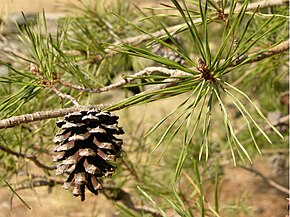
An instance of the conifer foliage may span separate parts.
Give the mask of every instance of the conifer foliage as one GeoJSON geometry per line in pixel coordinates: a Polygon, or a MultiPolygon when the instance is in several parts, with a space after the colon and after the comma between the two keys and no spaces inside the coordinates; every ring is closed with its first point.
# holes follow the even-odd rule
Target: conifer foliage
{"type": "MultiPolygon", "coordinates": [[[[91,202],[90,198],[100,193],[114,202],[114,207],[127,216],[168,216],[169,212],[176,216],[230,216],[231,207],[235,207],[233,216],[250,216],[244,199],[238,204],[230,204],[229,199],[236,201],[231,194],[220,196],[232,165],[265,178],[264,171],[254,171],[255,164],[246,166],[256,161],[255,155],[264,153],[266,148],[269,153],[282,152],[272,158],[274,174],[280,176],[284,173],[289,135],[289,59],[287,53],[289,49],[289,0],[272,1],[266,0],[205,0],[164,0],[156,7],[144,9],[143,0],[78,0],[64,4],[63,9],[67,10],[51,30],[50,18],[44,12],[35,16],[35,22],[30,22],[26,14],[21,14],[24,24],[18,27],[17,44],[6,44],[10,39],[0,35],[0,179],[17,190],[31,187],[62,185],[82,201],[91,202]],[[126,138],[123,128],[119,126],[119,116],[126,131],[126,138]],[[8,70],[1,75],[1,66],[8,70]],[[92,193],[85,196],[86,189],[92,193]],[[118,116],[112,113],[119,111],[118,116]]],[[[267,179],[272,188],[288,195],[287,188],[267,179]]],[[[227,186],[226,190],[234,188],[239,200],[245,190],[227,186]]],[[[259,198],[253,190],[251,198],[259,198]]],[[[257,201],[250,201],[251,207],[257,201]]]]}

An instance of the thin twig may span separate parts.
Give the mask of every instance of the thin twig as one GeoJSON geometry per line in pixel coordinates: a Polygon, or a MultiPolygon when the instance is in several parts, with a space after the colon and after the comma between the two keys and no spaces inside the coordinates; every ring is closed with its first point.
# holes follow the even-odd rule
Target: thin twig
{"type": "MultiPolygon", "coordinates": [[[[138,173],[132,165],[131,167],[131,161],[129,166],[129,163],[126,162],[126,160],[124,160],[123,156],[121,159],[122,163],[130,173],[135,179],[137,182],[140,182],[140,178],[138,174],[138,173]]],[[[124,151],[123,152],[124,154],[124,151]]]]}
{"type": "Polygon", "coordinates": [[[153,73],[160,73],[169,76],[173,77],[186,76],[191,76],[191,74],[185,72],[180,70],[170,69],[163,67],[156,67],[152,66],[154,67],[148,67],[132,75],[130,75],[130,78],[126,78],[115,83],[101,88],[91,89],[93,88],[87,88],[69,83],[61,80],[57,80],[59,83],[67,87],[78,90],[82,92],[99,93],[106,92],[117,88],[122,87],[127,84],[129,84],[137,79],[142,77],[143,76],[149,75],[153,73]]]}
{"type": "Polygon", "coordinates": [[[25,181],[21,182],[22,183],[17,183],[15,190],[19,190],[30,189],[35,187],[39,187],[46,186],[52,187],[56,185],[62,185],[65,181],[66,180],[61,180],[50,178],[43,177],[43,178],[35,180],[30,180],[29,182],[25,181]]]}
{"type": "Polygon", "coordinates": [[[137,205],[135,207],[134,205],[134,210],[141,214],[146,214],[144,213],[150,214],[154,217],[161,217],[163,216],[154,209],[154,208],[142,205],[143,206],[137,205]]]}
{"type": "MultiPolygon", "coordinates": [[[[165,89],[165,88],[175,86],[177,82],[179,79],[178,77],[188,76],[192,76],[193,80],[195,78],[190,74],[184,74],[184,72],[180,74],[179,75],[179,70],[173,70],[176,71],[176,74],[173,73],[173,75],[166,79],[164,79],[162,84],[159,84],[149,89],[137,94],[135,94],[135,97],[141,97],[148,93],[149,93],[160,90],[165,89]]],[[[109,106],[107,109],[108,109],[111,111],[119,110],[132,105],[133,104],[128,104],[124,103],[128,99],[124,99],[118,102],[119,106],[114,106],[118,103],[114,104],[113,103],[113,108],[109,106]]],[[[198,80],[198,77],[197,78],[198,80]]]]}
{"type": "Polygon", "coordinates": [[[80,106],[76,99],[71,96],[67,94],[62,93],[61,91],[57,89],[54,85],[41,74],[38,67],[32,63],[30,65],[30,69],[31,73],[38,77],[39,78],[41,83],[47,87],[55,93],[61,98],[63,99],[67,99],[71,101],[75,106],[80,106]]]}
{"type": "Polygon", "coordinates": [[[255,169],[243,166],[239,166],[242,168],[246,170],[259,176],[268,184],[272,187],[279,191],[284,193],[288,195],[289,194],[289,190],[283,186],[282,186],[269,178],[264,175],[260,172],[255,169]]]}
{"type": "MultiPolygon", "coordinates": [[[[150,207],[137,205],[133,202],[131,194],[128,193],[121,188],[103,185],[103,189],[101,192],[107,199],[115,201],[119,201],[121,202],[127,207],[134,210],[139,213],[146,213],[150,214],[155,217],[159,217],[163,216],[159,214],[155,209],[150,207]],[[114,196],[109,192],[115,192],[114,196]]],[[[27,181],[27,180],[22,181],[21,183],[17,183],[16,188],[15,190],[19,190],[30,189],[33,187],[39,187],[46,186],[53,187],[56,185],[61,185],[66,181],[61,179],[50,178],[34,175],[32,175],[32,180],[27,181]]]]}
{"type": "Polygon", "coordinates": [[[57,168],[54,166],[48,166],[39,161],[37,157],[35,155],[31,154],[25,154],[18,152],[14,151],[7,147],[0,144],[0,150],[15,156],[28,159],[34,162],[38,167],[48,170],[53,170],[57,168]]]}
{"type": "MultiPolygon", "coordinates": [[[[260,53],[257,57],[250,60],[244,63],[245,64],[256,62],[263,59],[270,57],[277,54],[285,52],[289,50],[289,41],[287,40],[288,41],[284,41],[274,47],[263,53],[260,53]]],[[[246,78],[251,72],[252,71],[247,71],[242,75],[231,85],[236,86],[246,78]]],[[[244,55],[237,60],[232,64],[232,66],[236,66],[237,65],[246,59],[257,54],[250,54],[248,55],[244,55]]]]}
{"type": "Polygon", "coordinates": [[[250,54],[249,57],[250,59],[252,56],[256,56],[256,57],[250,60],[249,63],[256,62],[263,59],[270,57],[277,54],[282,53],[289,50],[289,40],[287,40],[282,42],[276,46],[270,49],[269,50],[257,55],[258,54],[250,54]]]}
{"type": "Polygon", "coordinates": [[[77,90],[83,92],[90,92],[91,88],[86,88],[82,86],[74,84],[71,83],[63,80],[59,78],[56,80],[54,81],[66,87],[77,90]]]}

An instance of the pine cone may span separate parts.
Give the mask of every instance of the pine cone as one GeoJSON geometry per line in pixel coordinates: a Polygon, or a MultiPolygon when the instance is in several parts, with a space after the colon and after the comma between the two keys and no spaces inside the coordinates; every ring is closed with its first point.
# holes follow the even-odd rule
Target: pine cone
{"type": "MultiPolygon", "coordinates": [[[[153,48],[152,52],[158,55],[168,59],[174,61],[179,64],[184,64],[185,60],[177,53],[170,49],[166,47],[161,44],[157,44],[153,46],[153,48]]],[[[171,40],[170,38],[166,38],[168,39],[164,40],[165,42],[174,48],[177,49],[177,48],[171,40]]],[[[180,44],[179,40],[175,35],[174,38],[178,44],[180,44]]]]}
{"type": "Polygon", "coordinates": [[[117,157],[120,157],[120,153],[123,143],[122,139],[119,139],[114,136],[115,134],[119,135],[124,133],[123,129],[117,126],[118,117],[107,112],[103,112],[95,110],[88,110],[69,114],[64,117],[64,120],[61,120],[56,123],[59,128],[63,129],[63,132],[55,136],[54,141],[57,144],[54,149],[55,152],[60,152],[59,155],[54,156],[54,161],[62,161],[57,167],[56,172],[57,176],[68,172],[69,176],[63,186],[65,189],[69,189],[71,185],[74,185],[73,194],[75,196],[81,196],[81,200],[85,201],[85,185],[89,191],[97,195],[98,191],[102,189],[102,185],[99,179],[104,176],[109,177],[114,173],[115,167],[108,162],[115,161],[117,157]]]}

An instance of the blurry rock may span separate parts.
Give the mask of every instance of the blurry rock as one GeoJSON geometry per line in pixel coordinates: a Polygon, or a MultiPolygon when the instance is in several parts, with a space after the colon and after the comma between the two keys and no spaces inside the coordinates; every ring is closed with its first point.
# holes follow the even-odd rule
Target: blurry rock
{"type": "Polygon", "coordinates": [[[270,158],[271,169],[274,176],[279,176],[283,175],[286,168],[286,158],[284,154],[280,152],[273,154],[270,158]]]}
{"type": "MultiPolygon", "coordinates": [[[[182,65],[186,62],[185,61],[178,53],[163,45],[158,43],[158,44],[153,45],[153,47],[152,52],[158,55],[159,56],[166,58],[170,60],[174,61],[179,64],[182,65]]],[[[175,49],[178,50],[178,47],[176,46],[175,45],[170,38],[168,38],[163,41],[165,42],[175,49]]],[[[181,46],[181,44],[180,40],[177,36],[173,36],[173,37],[179,46],[181,46]]]]}
{"type": "Polygon", "coordinates": [[[268,113],[267,118],[271,124],[275,126],[279,124],[280,120],[281,116],[282,118],[282,114],[281,112],[277,110],[278,111],[270,112],[268,113]]]}
{"type": "Polygon", "coordinates": [[[25,23],[34,24],[35,24],[37,15],[32,13],[28,14],[25,14],[25,19],[22,14],[23,13],[11,13],[13,14],[9,14],[6,19],[1,20],[1,24],[2,22],[4,25],[2,31],[1,29],[1,33],[5,35],[10,34],[17,33],[18,31],[17,25],[18,26],[21,28],[27,24],[25,23]]]}
{"type": "Polygon", "coordinates": [[[0,76],[8,76],[9,74],[9,68],[5,65],[0,65],[0,76]]]}
{"type": "MultiPolygon", "coordinates": [[[[22,13],[11,13],[13,14],[9,14],[7,18],[0,21],[3,25],[3,27],[0,33],[4,34],[2,35],[7,35],[11,34],[18,33],[18,29],[17,26],[19,26],[21,30],[25,25],[29,24],[29,26],[34,26],[37,22],[37,13],[27,13],[23,15],[22,13]]],[[[47,27],[48,32],[50,32],[53,36],[57,31],[58,18],[64,17],[64,14],[55,13],[49,14],[51,13],[46,13],[45,15],[47,27]]],[[[43,22],[42,15],[40,15],[41,24],[43,27],[43,22]]]]}
{"type": "Polygon", "coordinates": [[[280,132],[282,132],[286,131],[289,127],[289,115],[282,116],[284,115],[279,111],[277,110],[278,111],[270,112],[268,113],[267,118],[271,124],[277,128],[280,132]]]}

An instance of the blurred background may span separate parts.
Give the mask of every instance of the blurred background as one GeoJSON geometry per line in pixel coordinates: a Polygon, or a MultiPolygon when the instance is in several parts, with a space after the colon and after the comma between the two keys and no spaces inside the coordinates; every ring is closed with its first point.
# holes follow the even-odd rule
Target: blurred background
{"type": "MultiPolygon", "coordinates": [[[[8,188],[0,188],[0,217],[28,217],[32,216],[39,217],[46,217],[53,216],[58,217],[105,216],[118,216],[118,212],[113,206],[113,202],[107,199],[101,194],[97,196],[88,193],[86,201],[80,202],[79,198],[74,198],[70,191],[66,191],[60,186],[51,188],[46,186],[33,189],[26,189],[18,192],[29,204],[33,210],[27,210],[8,188]]],[[[232,211],[229,216],[243,216],[284,217],[287,211],[287,202],[285,193],[281,193],[272,187],[263,179],[252,172],[241,168],[234,168],[231,163],[223,168],[224,178],[223,176],[222,187],[220,198],[222,202],[226,202],[232,211]],[[243,208],[243,212],[239,211],[243,208]]],[[[36,13],[43,10],[47,13],[46,17],[49,25],[49,31],[56,31],[57,19],[65,15],[64,3],[71,2],[64,0],[1,0],[0,5],[0,32],[8,41],[9,46],[17,46],[13,40],[17,33],[17,29],[14,24],[15,21],[20,25],[24,22],[21,13],[22,10],[28,17],[34,18],[36,13]]],[[[288,148],[281,148],[283,149],[265,151],[263,157],[257,155],[253,161],[255,170],[263,172],[263,175],[270,178],[283,186],[288,186],[288,148]],[[279,167],[277,172],[277,164],[279,167]]],[[[139,116],[146,120],[146,124],[152,126],[155,122],[160,113],[165,114],[174,107],[170,100],[152,103],[149,109],[146,105],[130,109],[130,111],[135,117],[139,116]],[[152,115],[151,111],[156,111],[152,115]]],[[[141,8],[160,5],[156,1],[150,0],[144,1],[142,0],[134,1],[141,8]]],[[[3,66],[0,66],[0,74],[7,74],[7,69],[3,66]]],[[[130,117],[125,111],[121,111],[120,116],[130,117]]],[[[134,118],[126,123],[121,124],[125,125],[132,122],[134,118]]],[[[39,168],[35,167],[34,171],[36,174],[39,168]]],[[[166,213],[170,216],[177,216],[171,213],[166,213]]],[[[214,198],[208,198],[211,202],[214,198]]],[[[164,0],[161,2],[168,2],[168,0],[164,0]]],[[[101,1],[102,2],[110,3],[108,1],[101,1]]],[[[183,101],[177,98],[176,101],[183,101]]],[[[1,54],[0,58],[4,58],[1,54]]]]}

